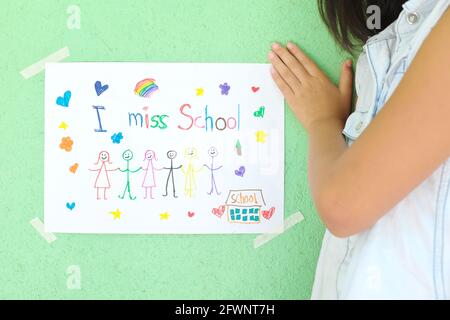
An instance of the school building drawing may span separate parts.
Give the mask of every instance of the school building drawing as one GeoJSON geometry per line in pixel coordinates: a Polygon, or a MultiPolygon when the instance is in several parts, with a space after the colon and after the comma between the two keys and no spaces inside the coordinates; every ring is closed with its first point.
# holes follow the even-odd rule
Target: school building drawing
{"type": "Polygon", "coordinates": [[[265,201],[263,195],[262,190],[258,189],[243,189],[241,190],[230,190],[225,204],[227,213],[228,221],[232,223],[255,224],[260,223],[261,219],[261,208],[265,205],[265,201]]]}

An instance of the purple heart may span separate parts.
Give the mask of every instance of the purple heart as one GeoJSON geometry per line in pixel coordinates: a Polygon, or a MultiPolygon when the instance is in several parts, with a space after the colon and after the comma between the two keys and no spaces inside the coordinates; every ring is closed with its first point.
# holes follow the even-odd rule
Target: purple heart
{"type": "Polygon", "coordinates": [[[107,85],[103,85],[103,87],[100,81],[96,81],[95,84],[95,88],[97,95],[98,96],[99,96],[109,88],[109,86],[107,85]]]}
{"type": "Polygon", "coordinates": [[[245,172],[245,168],[244,166],[240,166],[238,170],[235,170],[235,175],[238,176],[243,177],[243,176],[245,172]]]}

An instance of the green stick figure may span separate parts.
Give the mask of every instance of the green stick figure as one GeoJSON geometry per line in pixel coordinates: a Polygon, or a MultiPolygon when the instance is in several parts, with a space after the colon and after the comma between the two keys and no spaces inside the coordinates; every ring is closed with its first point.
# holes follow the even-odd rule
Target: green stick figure
{"type": "Polygon", "coordinates": [[[122,155],[123,160],[125,160],[127,164],[125,169],[123,170],[119,168],[120,172],[126,172],[127,174],[127,180],[125,188],[123,193],[122,196],[117,196],[121,199],[124,199],[126,191],[127,192],[130,200],[134,200],[137,198],[132,196],[130,186],[130,173],[135,173],[141,170],[143,168],[141,167],[137,168],[139,169],[134,170],[130,170],[129,165],[130,162],[133,158],[133,153],[132,151],[128,149],[129,150],[124,151],[122,155]]]}

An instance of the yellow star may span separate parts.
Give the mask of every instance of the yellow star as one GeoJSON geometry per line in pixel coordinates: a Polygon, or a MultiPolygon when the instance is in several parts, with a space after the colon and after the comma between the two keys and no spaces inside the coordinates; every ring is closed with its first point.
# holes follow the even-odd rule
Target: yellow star
{"type": "Polygon", "coordinates": [[[58,128],[60,128],[66,130],[68,128],[68,124],[63,121],[63,123],[62,121],[58,128]]]}
{"type": "Polygon", "coordinates": [[[260,143],[265,143],[266,141],[266,139],[267,135],[265,131],[260,130],[256,132],[256,141],[260,143]]]}
{"type": "Polygon", "coordinates": [[[204,89],[202,88],[196,88],[196,95],[199,96],[203,96],[204,93],[204,89]]]}
{"type": "Polygon", "coordinates": [[[167,211],[165,212],[160,214],[160,219],[163,220],[168,220],[170,216],[170,215],[167,211]]]}
{"type": "Polygon", "coordinates": [[[113,215],[114,219],[114,220],[119,219],[120,219],[122,212],[118,209],[114,210],[116,211],[108,212],[111,213],[113,215]]]}

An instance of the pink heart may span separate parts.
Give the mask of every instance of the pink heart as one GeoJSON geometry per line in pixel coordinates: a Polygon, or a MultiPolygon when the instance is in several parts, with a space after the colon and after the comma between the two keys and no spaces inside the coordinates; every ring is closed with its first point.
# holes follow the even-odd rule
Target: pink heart
{"type": "Polygon", "coordinates": [[[188,217],[192,218],[195,214],[195,212],[188,211],[188,217]]]}
{"type": "Polygon", "coordinates": [[[261,88],[259,87],[251,86],[253,87],[251,88],[254,93],[255,93],[261,88]]]}

